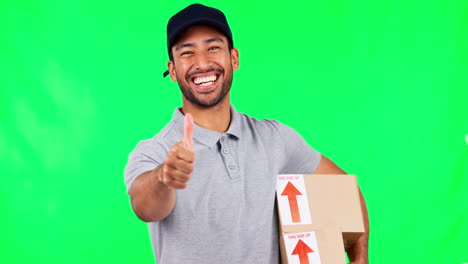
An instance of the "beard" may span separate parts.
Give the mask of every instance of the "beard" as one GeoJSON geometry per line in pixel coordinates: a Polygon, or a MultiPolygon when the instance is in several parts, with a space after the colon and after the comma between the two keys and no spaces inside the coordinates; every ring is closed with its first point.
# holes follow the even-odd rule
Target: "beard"
{"type": "MultiPolygon", "coordinates": [[[[221,90],[217,96],[209,100],[204,100],[196,96],[192,91],[189,86],[179,81],[178,84],[181,91],[184,97],[193,104],[201,108],[209,108],[217,105],[223,100],[230,90],[232,84],[233,76],[233,71],[230,67],[226,72],[221,68],[215,67],[217,68],[212,68],[202,71],[196,71],[188,73],[185,77],[185,81],[186,80],[188,84],[192,75],[197,74],[209,72],[213,72],[213,71],[217,72],[221,75],[223,75],[224,79],[223,83],[221,83],[221,90]]],[[[216,91],[210,91],[215,93],[216,91]]]]}

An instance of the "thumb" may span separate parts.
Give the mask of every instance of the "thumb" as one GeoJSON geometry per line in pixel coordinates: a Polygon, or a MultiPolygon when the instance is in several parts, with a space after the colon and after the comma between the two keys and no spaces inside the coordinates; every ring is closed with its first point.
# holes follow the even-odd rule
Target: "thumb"
{"type": "Polygon", "coordinates": [[[185,116],[184,127],[184,135],[182,139],[182,141],[185,147],[190,150],[193,150],[193,137],[194,123],[193,118],[191,114],[187,113],[185,116]]]}

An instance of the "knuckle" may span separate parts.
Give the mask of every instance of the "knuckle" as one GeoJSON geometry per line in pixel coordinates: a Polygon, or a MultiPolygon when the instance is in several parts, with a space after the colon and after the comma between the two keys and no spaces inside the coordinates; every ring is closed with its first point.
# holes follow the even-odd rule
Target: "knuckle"
{"type": "Polygon", "coordinates": [[[189,163],[185,162],[187,163],[183,164],[183,166],[181,166],[181,172],[183,172],[185,174],[190,174],[192,172],[192,168],[190,168],[194,166],[193,165],[189,163]]]}
{"type": "Polygon", "coordinates": [[[175,164],[175,168],[178,168],[183,167],[184,161],[180,159],[176,161],[175,164]]]}
{"type": "Polygon", "coordinates": [[[173,145],[169,150],[169,154],[175,155],[179,150],[179,145],[177,144],[173,145]]]}
{"type": "Polygon", "coordinates": [[[170,174],[172,169],[170,165],[169,167],[169,164],[165,163],[165,165],[163,167],[163,175],[166,175],[170,174]]]}
{"type": "Polygon", "coordinates": [[[188,158],[189,162],[193,163],[195,160],[195,153],[194,152],[190,152],[188,156],[188,158]]]}
{"type": "Polygon", "coordinates": [[[190,180],[190,174],[184,172],[180,172],[177,176],[177,180],[180,182],[186,182],[190,180]]]}
{"type": "Polygon", "coordinates": [[[188,168],[187,168],[189,173],[192,173],[194,169],[194,165],[193,164],[189,164],[188,168]]]}
{"type": "Polygon", "coordinates": [[[186,182],[190,180],[190,175],[186,173],[182,173],[180,176],[180,181],[186,182]]]}
{"type": "Polygon", "coordinates": [[[176,166],[177,161],[178,161],[177,157],[173,156],[168,156],[165,161],[165,165],[169,167],[175,168],[176,166]]]}
{"type": "Polygon", "coordinates": [[[163,177],[163,183],[166,185],[170,185],[171,183],[171,179],[168,177],[163,177]]]}

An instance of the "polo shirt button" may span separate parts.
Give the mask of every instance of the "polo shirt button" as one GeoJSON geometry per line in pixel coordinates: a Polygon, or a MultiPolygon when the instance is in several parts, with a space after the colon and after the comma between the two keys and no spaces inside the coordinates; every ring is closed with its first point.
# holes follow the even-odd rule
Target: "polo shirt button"
{"type": "Polygon", "coordinates": [[[229,169],[234,170],[235,169],[235,165],[231,164],[229,165],[229,169]]]}
{"type": "Polygon", "coordinates": [[[226,154],[230,153],[229,152],[229,150],[227,149],[223,149],[223,153],[226,154]]]}

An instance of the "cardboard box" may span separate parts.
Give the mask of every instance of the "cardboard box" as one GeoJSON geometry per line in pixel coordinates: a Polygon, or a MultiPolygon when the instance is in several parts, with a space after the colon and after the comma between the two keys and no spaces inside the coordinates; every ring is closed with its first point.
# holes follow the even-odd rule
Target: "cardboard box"
{"type": "Polygon", "coordinates": [[[280,243],[282,263],[298,263],[345,264],[345,249],[355,243],[365,230],[357,183],[355,175],[326,175],[310,174],[308,175],[278,175],[277,182],[277,199],[279,219],[280,243]],[[295,242],[294,249],[290,248],[295,242]]]}
{"type": "Polygon", "coordinates": [[[306,227],[302,226],[280,226],[280,239],[281,261],[283,263],[297,263],[304,264],[308,263],[319,264],[346,264],[345,252],[341,230],[335,226],[327,226],[307,225],[306,227]]]}

